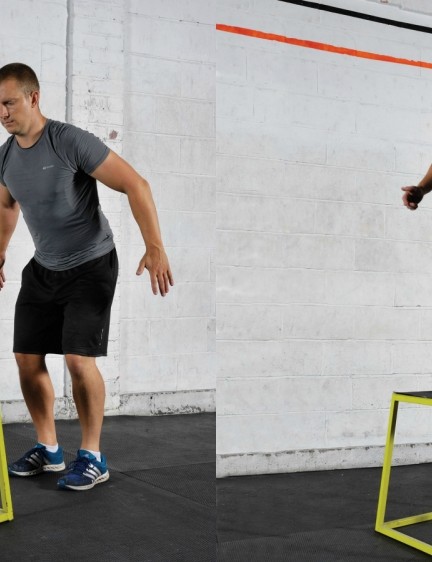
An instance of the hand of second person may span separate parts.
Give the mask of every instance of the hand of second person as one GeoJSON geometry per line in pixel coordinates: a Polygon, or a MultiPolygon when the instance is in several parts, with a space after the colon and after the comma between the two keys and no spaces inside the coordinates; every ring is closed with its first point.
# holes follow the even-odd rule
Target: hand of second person
{"type": "Polygon", "coordinates": [[[400,188],[405,192],[402,197],[403,203],[408,209],[413,210],[417,209],[419,204],[423,198],[423,194],[422,189],[418,186],[409,186],[400,188]]]}
{"type": "Polygon", "coordinates": [[[169,285],[173,286],[174,282],[167,256],[164,250],[160,248],[152,248],[147,250],[140,262],[136,274],[141,275],[146,268],[149,272],[153,294],[157,295],[159,289],[161,296],[165,296],[169,291],[169,285]]]}

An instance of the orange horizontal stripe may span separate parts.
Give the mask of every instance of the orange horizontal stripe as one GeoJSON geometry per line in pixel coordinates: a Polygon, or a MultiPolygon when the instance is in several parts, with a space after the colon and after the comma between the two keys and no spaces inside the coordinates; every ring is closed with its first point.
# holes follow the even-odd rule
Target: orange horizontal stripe
{"type": "Polygon", "coordinates": [[[432,69],[432,63],[401,58],[376,53],[341,47],[324,43],[294,38],[260,31],[251,29],[221,24],[216,24],[216,29],[222,31],[253,37],[261,39],[270,40],[313,49],[362,58],[418,67],[432,69]]]}

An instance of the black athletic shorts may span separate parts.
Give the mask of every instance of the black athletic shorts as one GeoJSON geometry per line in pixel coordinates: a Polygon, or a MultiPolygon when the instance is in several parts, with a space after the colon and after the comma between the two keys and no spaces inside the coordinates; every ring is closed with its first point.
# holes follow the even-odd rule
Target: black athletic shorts
{"type": "Polygon", "coordinates": [[[118,273],[118,261],[115,247],[111,252],[101,257],[63,271],[53,271],[42,266],[32,258],[22,271],[22,283],[15,307],[14,336],[13,352],[44,355],[49,353],[56,354],[74,354],[94,357],[107,355],[107,350],[111,307],[114,295],[118,273]]]}

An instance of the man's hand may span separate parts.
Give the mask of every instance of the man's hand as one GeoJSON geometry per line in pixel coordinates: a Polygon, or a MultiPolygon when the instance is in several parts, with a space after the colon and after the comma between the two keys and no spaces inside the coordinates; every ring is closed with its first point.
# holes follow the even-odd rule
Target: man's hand
{"type": "Polygon", "coordinates": [[[413,210],[417,209],[419,204],[423,198],[423,192],[420,186],[409,186],[407,187],[403,187],[401,188],[404,193],[402,197],[403,203],[408,209],[413,210]]]}
{"type": "Polygon", "coordinates": [[[169,285],[173,286],[174,282],[168,261],[167,255],[163,249],[156,248],[152,248],[147,250],[140,262],[136,274],[141,275],[145,269],[148,269],[150,275],[152,290],[156,296],[158,293],[158,286],[162,297],[163,297],[169,292],[169,285]]]}
{"type": "Polygon", "coordinates": [[[4,253],[0,253],[0,290],[2,289],[6,280],[3,268],[5,261],[6,258],[4,253]]]}

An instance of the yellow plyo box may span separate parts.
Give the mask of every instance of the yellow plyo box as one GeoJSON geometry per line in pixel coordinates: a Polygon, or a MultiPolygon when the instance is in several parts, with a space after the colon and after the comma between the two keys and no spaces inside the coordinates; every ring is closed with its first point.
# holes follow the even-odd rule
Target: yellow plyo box
{"type": "Polygon", "coordinates": [[[393,392],[392,397],[390,411],[381,482],[379,495],[375,531],[428,554],[432,556],[432,545],[408,535],[401,531],[396,529],[407,526],[432,520],[432,512],[415,515],[395,520],[385,521],[386,510],[389,487],[397,417],[399,403],[402,402],[427,406],[432,406],[432,391],[425,391],[423,392],[393,392]]]}
{"type": "Polygon", "coordinates": [[[7,464],[4,437],[1,414],[0,411],[0,501],[0,523],[7,521],[11,521],[13,518],[12,502],[7,464]]]}

